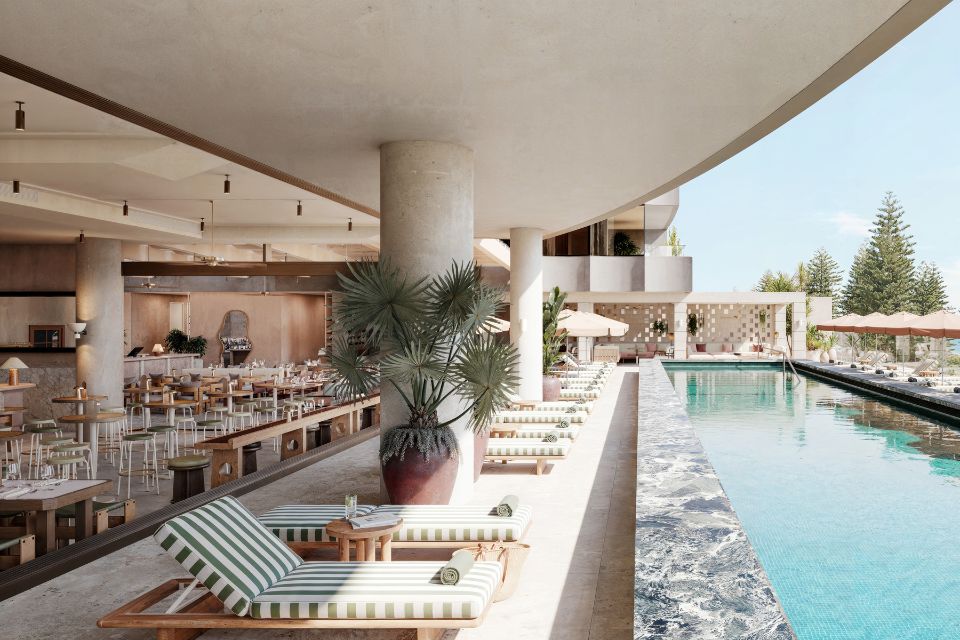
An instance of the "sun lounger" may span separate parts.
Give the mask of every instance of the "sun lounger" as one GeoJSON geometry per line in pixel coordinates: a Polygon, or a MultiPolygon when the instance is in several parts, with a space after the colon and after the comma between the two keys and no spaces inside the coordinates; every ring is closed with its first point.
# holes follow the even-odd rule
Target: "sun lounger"
{"type": "Polygon", "coordinates": [[[494,423],[539,424],[556,424],[564,420],[571,424],[576,423],[585,423],[588,415],[584,413],[572,413],[529,411],[502,411],[494,416],[494,423]]]}
{"type": "Polygon", "coordinates": [[[170,580],[97,621],[102,628],[154,628],[159,640],[187,638],[208,629],[416,629],[418,640],[438,638],[442,629],[479,627],[502,581],[502,565],[495,561],[477,561],[455,586],[441,584],[437,575],[444,562],[305,562],[232,497],[222,498],[167,522],[154,537],[194,578],[170,580]],[[147,611],[174,594],[179,595],[165,613],[147,611]],[[188,602],[189,595],[198,583],[209,591],[188,602]]]}
{"type": "Polygon", "coordinates": [[[561,400],[592,399],[597,399],[600,395],[600,389],[595,389],[577,388],[575,389],[561,389],[560,394],[561,400]]]}
{"type": "MultiPolygon", "coordinates": [[[[403,517],[403,526],[393,536],[393,548],[440,547],[447,548],[468,547],[483,542],[518,542],[522,540],[532,520],[532,508],[521,504],[511,516],[498,516],[492,507],[448,505],[384,505],[380,507],[365,507],[364,512],[389,513],[403,517]]],[[[343,517],[343,507],[335,505],[285,505],[268,511],[259,517],[260,522],[296,550],[313,548],[335,544],[326,533],[325,528],[332,520],[343,517]]]]}
{"type": "Polygon", "coordinates": [[[581,413],[590,413],[593,408],[593,402],[585,401],[581,403],[574,401],[557,401],[553,402],[523,403],[514,403],[514,408],[510,411],[530,411],[543,412],[566,413],[570,412],[581,413]]]}
{"type": "Polygon", "coordinates": [[[523,425],[515,429],[511,437],[522,438],[533,438],[542,440],[550,434],[556,435],[558,439],[567,439],[571,441],[575,440],[579,435],[580,427],[573,425],[561,428],[554,425],[523,425]]]}
{"type": "Polygon", "coordinates": [[[485,461],[490,462],[500,461],[505,464],[510,461],[532,461],[536,463],[536,475],[542,475],[547,462],[565,459],[570,449],[570,441],[566,439],[560,439],[556,442],[545,442],[530,438],[491,438],[488,442],[485,461]]]}

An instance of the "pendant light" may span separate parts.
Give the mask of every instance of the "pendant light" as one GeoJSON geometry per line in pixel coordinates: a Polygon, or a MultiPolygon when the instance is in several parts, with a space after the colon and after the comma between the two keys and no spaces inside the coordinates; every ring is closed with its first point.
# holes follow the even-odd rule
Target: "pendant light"
{"type": "Polygon", "coordinates": [[[20,194],[20,181],[18,180],[13,180],[12,183],[12,190],[14,194],[20,194]]]}
{"type": "Polygon", "coordinates": [[[231,192],[231,188],[230,177],[228,173],[227,175],[226,173],[224,182],[223,189],[224,194],[230,194],[231,192]]]}
{"type": "Polygon", "coordinates": [[[15,101],[18,107],[15,113],[15,130],[20,131],[25,131],[25,113],[22,108],[24,103],[23,101],[15,101]]]}
{"type": "Polygon", "coordinates": [[[79,239],[79,243],[83,243],[85,238],[85,235],[83,230],[80,230],[79,239]]]}
{"type": "Polygon", "coordinates": [[[202,216],[200,219],[200,228],[201,234],[205,229],[205,220],[202,216]]]}
{"type": "Polygon", "coordinates": [[[348,218],[348,232],[351,231],[352,231],[353,227],[352,217],[350,218],[348,218]]]}
{"type": "Polygon", "coordinates": [[[303,210],[301,201],[298,200],[297,209],[297,216],[302,216],[303,210]]]}
{"type": "Polygon", "coordinates": [[[129,215],[129,211],[128,204],[126,200],[124,200],[122,212],[123,216],[126,217],[129,215]]]}

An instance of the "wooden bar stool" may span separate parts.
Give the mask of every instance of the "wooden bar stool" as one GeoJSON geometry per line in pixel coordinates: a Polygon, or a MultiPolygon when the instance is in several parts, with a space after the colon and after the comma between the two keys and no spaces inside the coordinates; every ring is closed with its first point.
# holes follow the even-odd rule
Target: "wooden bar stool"
{"type": "Polygon", "coordinates": [[[176,457],[167,461],[167,469],[173,473],[173,494],[171,502],[174,503],[205,491],[204,469],[210,466],[210,460],[207,456],[196,454],[176,457]]]}

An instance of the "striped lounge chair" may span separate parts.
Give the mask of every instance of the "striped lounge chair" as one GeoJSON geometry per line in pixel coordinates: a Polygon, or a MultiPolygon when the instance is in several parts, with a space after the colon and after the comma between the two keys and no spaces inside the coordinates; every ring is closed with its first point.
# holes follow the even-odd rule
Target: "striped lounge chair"
{"type": "MultiPolygon", "coordinates": [[[[368,507],[369,512],[395,514],[403,519],[403,527],[393,535],[392,547],[433,547],[452,548],[474,546],[482,542],[521,542],[532,520],[532,509],[527,505],[520,505],[512,516],[506,517],[496,515],[493,508],[484,506],[426,505],[384,505],[379,507],[368,507]]],[[[343,517],[343,507],[332,505],[287,505],[270,510],[259,517],[260,522],[296,550],[334,544],[324,529],[332,520],[343,517]]]]}
{"type": "Polygon", "coordinates": [[[587,415],[584,413],[572,413],[529,411],[502,411],[494,416],[494,423],[519,424],[556,424],[564,420],[572,424],[586,423],[587,415]]]}
{"type": "Polygon", "coordinates": [[[157,628],[158,640],[192,637],[203,630],[218,628],[276,629],[416,629],[418,640],[437,639],[444,629],[479,626],[501,583],[502,571],[500,562],[478,561],[456,585],[441,585],[437,576],[443,562],[305,562],[232,497],[224,497],[167,522],[154,534],[158,542],[194,577],[169,581],[97,621],[101,628],[157,628]],[[179,594],[166,613],[147,612],[154,606],[175,594],[179,594]],[[198,583],[207,591],[189,602],[187,598],[198,583]]]}
{"type": "Polygon", "coordinates": [[[536,465],[536,475],[542,475],[547,462],[566,458],[570,448],[570,439],[560,439],[556,442],[545,442],[530,438],[489,438],[485,458],[485,462],[495,462],[499,461],[505,464],[510,461],[534,461],[536,465]]]}
{"type": "Polygon", "coordinates": [[[523,425],[515,430],[511,437],[520,438],[537,439],[541,440],[551,434],[557,435],[558,439],[573,441],[578,437],[580,428],[574,425],[562,428],[551,425],[523,425]]]}
{"type": "Polygon", "coordinates": [[[593,408],[593,403],[588,401],[580,403],[569,401],[558,401],[552,402],[548,401],[537,403],[532,409],[518,409],[521,411],[528,411],[551,412],[566,413],[571,409],[576,413],[591,413],[593,408]]]}
{"type": "Polygon", "coordinates": [[[563,400],[590,399],[597,399],[600,395],[600,390],[598,389],[586,390],[588,389],[575,388],[577,389],[561,389],[560,394],[560,399],[563,400]]]}

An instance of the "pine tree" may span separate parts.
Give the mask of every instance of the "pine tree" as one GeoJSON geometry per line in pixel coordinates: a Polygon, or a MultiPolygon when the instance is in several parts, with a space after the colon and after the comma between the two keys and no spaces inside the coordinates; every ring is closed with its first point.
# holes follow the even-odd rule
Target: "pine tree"
{"type": "Polygon", "coordinates": [[[762,276],[754,290],[758,292],[788,292],[797,291],[795,277],[788,274],[786,272],[780,271],[775,274],[768,269],[762,276]]]}
{"type": "Polygon", "coordinates": [[[924,315],[945,309],[948,305],[948,298],[946,292],[945,284],[942,274],[936,264],[923,262],[918,270],[914,299],[915,312],[919,314],[924,315]]]}
{"type": "Polygon", "coordinates": [[[908,233],[909,225],[903,221],[904,210],[892,192],[887,192],[879,208],[871,229],[871,238],[856,256],[844,294],[844,307],[846,312],[864,314],[878,311],[887,314],[914,309],[915,288],[914,243],[912,235],[908,233]]]}
{"type": "Polygon", "coordinates": [[[807,265],[808,280],[806,288],[807,293],[812,296],[837,296],[840,292],[840,285],[843,279],[840,267],[836,261],[822,246],[810,260],[807,265]]]}

